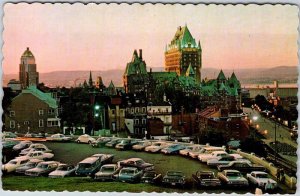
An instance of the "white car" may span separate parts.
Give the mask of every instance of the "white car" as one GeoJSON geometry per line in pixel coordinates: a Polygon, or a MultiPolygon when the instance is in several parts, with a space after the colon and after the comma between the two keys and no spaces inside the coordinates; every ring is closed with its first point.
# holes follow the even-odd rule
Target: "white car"
{"type": "Polygon", "coordinates": [[[226,165],[230,163],[230,162],[235,160],[234,156],[226,155],[228,156],[220,156],[220,157],[207,160],[207,165],[211,166],[226,165]]]}
{"type": "Polygon", "coordinates": [[[65,164],[59,164],[59,166],[55,169],[57,170],[51,171],[53,172],[49,173],[49,177],[52,178],[61,178],[75,174],[75,172],[76,168],[74,166],[65,164]]]}
{"type": "Polygon", "coordinates": [[[23,141],[22,141],[14,146],[13,149],[13,150],[18,151],[29,147],[32,143],[31,141],[25,141],[27,140],[23,141]]]}
{"type": "Polygon", "coordinates": [[[139,141],[138,143],[132,146],[132,149],[136,151],[140,151],[145,149],[147,147],[151,145],[153,143],[150,141],[139,141]]]}
{"type": "Polygon", "coordinates": [[[78,143],[86,143],[90,144],[95,141],[97,140],[95,139],[89,135],[87,134],[85,134],[80,136],[76,139],[77,144],[78,143]]]}
{"type": "Polygon", "coordinates": [[[38,150],[44,149],[41,151],[48,152],[52,152],[52,150],[51,150],[46,146],[44,144],[38,143],[33,143],[35,144],[31,144],[28,148],[22,150],[19,154],[21,156],[25,155],[30,151],[33,149],[40,149],[38,150]]]}
{"type": "Polygon", "coordinates": [[[47,141],[56,141],[60,142],[69,141],[73,138],[72,137],[68,137],[63,134],[53,134],[55,135],[51,135],[51,136],[46,138],[47,141]]]}
{"type": "Polygon", "coordinates": [[[270,178],[269,178],[267,173],[265,172],[258,171],[254,171],[252,172],[247,174],[246,176],[250,184],[252,184],[260,188],[264,189],[267,183],[271,183],[272,185],[273,189],[277,188],[277,182],[270,178]]]}
{"type": "Polygon", "coordinates": [[[228,155],[228,153],[224,151],[214,151],[214,152],[207,154],[203,153],[205,154],[200,154],[198,155],[198,159],[202,162],[207,162],[207,160],[211,159],[215,159],[219,157],[226,156],[228,155]]]}
{"type": "Polygon", "coordinates": [[[152,145],[145,148],[146,153],[147,152],[151,152],[153,153],[158,152],[162,149],[171,144],[169,144],[166,142],[155,142],[153,143],[152,144],[152,145]]]}
{"type": "Polygon", "coordinates": [[[18,157],[21,158],[25,157],[23,158],[34,159],[42,159],[40,160],[50,159],[54,157],[54,154],[50,153],[46,153],[42,151],[34,151],[29,153],[26,155],[18,157]]]}
{"type": "Polygon", "coordinates": [[[14,172],[17,168],[25,165],[29,160],[29,158],[25,157],[18,157],[14,159],[9,161],[9,162],[4,165],[2,165],[2,171],[4,172],[11,173],[9,172],[14,172]]]}
{"type": "Polygon", "coordinates": [[[201,150],[201,148],[205,146],[206,145],[190,145],[192,146],[187,146],[186,149],[181,150],[180,149],[179,154],[185,156],[189,156],[189,153],[192,152],[193,152],[201,150]]]}

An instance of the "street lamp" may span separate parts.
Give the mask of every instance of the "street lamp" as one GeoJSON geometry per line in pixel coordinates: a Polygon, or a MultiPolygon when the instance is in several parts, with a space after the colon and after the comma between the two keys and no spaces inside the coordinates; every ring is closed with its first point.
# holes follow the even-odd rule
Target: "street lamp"
{"type": "Polygon", "coordinates": [[[258,116],[254,116],[252,117],[254,124],[254,138],[255,140],[256,131],[259,127],[259,125],[254,123],[258,120],[258,116]]]}

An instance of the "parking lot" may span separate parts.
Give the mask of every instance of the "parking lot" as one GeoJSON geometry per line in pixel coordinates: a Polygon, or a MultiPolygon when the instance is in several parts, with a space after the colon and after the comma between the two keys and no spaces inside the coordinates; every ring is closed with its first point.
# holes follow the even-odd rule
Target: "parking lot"
{"type": "MultiPolygon", "coordinates": [[[[210,190],[200,190],[190,186],[184,189],[170,188],[141,183],[137,184],[130,184],[118,182],[97,182],[87,177],[71,177],[59,179],[52,179],[45,177],[36,177],[20,176],[8,175],[3,177],[3,190],[54,190],[61,191],[65,190],[74,191],[121,191],[138,192],[145,191],[150,192],[154,191],[159,192],[204,192],[219,193],[224,192],[228,193],[232,192],[241,193],[254,192],[254,187],[245,189],[233,188],[229,189],[222,187],[218,189],[210,190]]],[[[136,157],[140,158],[147,162],[154,164],[156,172],[165,175],[167,171],[171,170],[182,171],[190,182],[192,182],[191,177],[199,170],[208,170],[217,172],[217,170],[209,167],[205,164],[203,164],[196,160],[178,155],[164,155],[160,153],[155,154],[143,152],[136,152],[131,150],[127,151],[119,151],[113,148],[99,147],[101,148],[93,148],[87,144],[67,143],[45,142],[43,143],[51,149],[55,155],[53,159],[61,162],[75,165],[86,157],[97,153],[114,154],[115,156],[113,162],[136,157]]]]}

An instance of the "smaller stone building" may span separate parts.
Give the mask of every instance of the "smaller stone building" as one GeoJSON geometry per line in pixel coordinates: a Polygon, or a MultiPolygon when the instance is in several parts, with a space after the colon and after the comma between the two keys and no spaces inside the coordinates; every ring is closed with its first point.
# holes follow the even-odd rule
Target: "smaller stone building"
{"type": "Polygon", "coordinates": [[[12,99],[12,101],[5,119],[5,127],[6,131],[9,131],[21,133],[28,133],[26,132],[35,133],[53,133],[60,132],[60,120],[58,117],[58,107],[57,102],[51,95],[51,93],[44,93],[36,88],[35,86],[31,86],[21,91],[19,95],[12,99]]]}

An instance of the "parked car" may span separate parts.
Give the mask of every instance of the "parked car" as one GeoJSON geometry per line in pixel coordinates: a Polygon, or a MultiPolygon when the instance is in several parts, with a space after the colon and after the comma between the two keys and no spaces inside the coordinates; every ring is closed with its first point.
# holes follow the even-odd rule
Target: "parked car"
{"type": "Polygon", "coordinates": [[[168,146],[167,147],[162,149],[161,152],[165,154],[178,154],[180,150],[184,149],[187,147],[181,144],[172,144],[168,146]]]}
{"type": "Polygon", "coordinates": [[[207,160],[207,165],[211,166],[226,165],[230,163],[230,162],[235,160],[234,156],[226,155],[228,156],[220,156],[220,157],[207,160]]]}
{"type": "Polygon", "coordinates": [[[27,148],[22,150],[19,154],[21,156],[26,155],[30,150],[35,149],[45,149],[42,151],[47,152],[52,152],[52,150],[51,150],[46,146],[44,144],[38,143],[33,143],[27,148]]]}
{"type": "Polygon", "coordinates": [[[169,144],[166,142],[156,142],[152,143],[152,145],[145,148],[146,153],[147,152],[150,152],[155,153],[161,151],[161,149],[162,149],[168,146],[169,144]]]}
{"type": "Polygon", "coordinates": [[[147,163],[141,159],[139,158],[131,158],[126,160],[120,161],[117,163],[121,166],[119,167],[135,167],[139,169],[139,170],[148,171],[154,170],[154,165],[149,163],[147,163]]]}
{"type": "Polygon", "coordinates": [[[92,144],[93,141],[94,143],[95,139],[94,138],[87,134],[86,134],[79,136],[75,141],[78,143],[85,143],[92,144]]]}
{"type": "Polygon", "coordinates": [[[247,186],[249,185],[247,179],[243,177],[241,173],[237,170],[223,170],[222,172],[218,172],[218,177],[223,184],[229,186],[247,186]]]}
{"type": "Polygon", "coordinates": [[[18,137],[15,133],[9,132],[3,132],[4,139],[5,138],[14,138],[18,137]]]}
{"type": "Polygon", "coordinates": [[[30,152],[26,155],[18,157],[21,158],[25,157],[23,158],[34,159],[43,159],[41,160],[52,159],[54,156],[54,154],[50,153],[46,153],[42,151],[31,151],[33,152],[30,152]]]}
{"type": "Polygon", "coordinates": [[[232,170],[237,170],[243,173],[248,173],[254,171],[266,171],[266,168],[262,166],[258,165],[255,165],[248,162],[250,161],[232,161],[227,165],[221,165],[217,166],[217,167],[219,171],[231,169],[232,170]]]}
{"type": "Polygon", "coordinates": [[[141,182],[145,183],[156,184],[160,184],[160,183],[162,179],[162,175],[160,174],[158,174],[154,171],[148,171],[144,173],[141,179],[141,182]]]}
{"type": "Polygon", "coordinates": [[[49,177],[52,178],[62,178],[67,176],[71,176],[74,175],[76,169],[75,168],[73,165],[63,164],[59,164],[59,166],[55,169],[57,170],[55,170],[50,173],[49,172],[49,177]]]}
{"type": "Polygon", "coordinates": [[[162,180],[162,184],[164,185],[179,186],[184,187],[184,186],[186,182],[185,175],[184,176],[183,172],[179,171],[168,171],[165,176],[164,176],[162,180]]]}
{"type": "Polygon", "coordinates": [[[112,140],[111,138],[107,137],[100,137],[98,138],[96,139],[98,140],[93,141],[91,145],[93,146],[91,147],[99,147],[103,146],[108,142],[112,140]]]}
{"type": "Polygon", "coordinates": [[[124,139],[120,141],[115,147],[116,149],[123,150],[129,150],[133,148],[131,147],[137,143],[137,140],[131,139],[124,139]]]}
{"type": "Polygon", "coordinates": [[[208,146],[204,146],[206,147],[203,147],[199,150],[189,152],[189,155],[190,157],[196,159],[194,158],[199,158],[197,157],[201,154],[210,154],[215,151],[225,151],[225,148],[221,147],[208,146]]]}
{"type": "Polygon", "coordinates": [[[30,159],[26,164],[22,166],[17,168],[16,171],[16,173],[21,174],[25,174],[25,170],[26,171],[30,169],[34,168],[39,164],[37,163],[43,162],[43,160],[37,159],[30,159]]]}
{"type": "Polygon", "coordinates": [[[14,172],[17,168],[25,165],[29,160],[29,158],[25,157],[18,157],[16,158],[11,160],[7,163],[3,165],[2,164],[2,169],[3,173],[7,173],[14,172]]]}
{"type": "Polygon", "coordinates": [[[33,148],[28,151],[24,151],[18,155],[20,155],[25,156],[30,153],[33,152],[39,151],[47,153],[45,152],[48,152],[48,149],[42,148],[33,148]]]}
{"type": "Polygon", "coordinates": [[[192,174],[192,177],[195,182],[197,186],[202,187],[214,187],[221,186],[221,181],[215,176],[214,172],[210,171],[197,171],[196,174],[192,174]]]}
{"type": "Polygon", "coordinates": [[[63,134],[54,134],[49,137],[46,137],[46,140],[49,141],[62,142],[71,141],[72,139],[72,137],[68,137],[63,134]]]}
{"type": "Polygon", "coordinates": [[[147,141],[138,141],[134,146],[133,144],[132,149],[136,151],[140,151],[144,150],[144,149],[152,144],[152,142],[150,141],[145,140],[147,141]]]}
{"type": "Polygon", "coordinates": [[[198,159],[202,162],[207,162],[207,160],[214,158],[223,157],[221,156],[226,156],[229,154],[223,150],[219,151],[214,151],[210,153],[202,153],[198,155],[198,159]]]}
{"type": "Polygon", "coordinates": [[[120,168],[118,168],[117,164],[106,164],[102,166],[99,171],[95,174],[94,178],[95,180],[108,181],[114,180],[116,174],[118,174],[120,170],[120,168]]]}
{"type": "Polygon", "coordinates": [[[121,139],[116,138],[114,139],[113,139],[105,144],[106,147],[110,147],[114,148],[121,140],[121,139]]]}
{"type": "Polygon", "coordinates": [[[31,141],[21,141],[20,143],[16,144],[13,148],[14,151],[20,151],[29,147],[32,143],[31,141]]]}
{"type": "Polygon", "coordinates": [[[94,174],[99,170],[102,165],[109,163],[111,163],[112,160],[114,156],[113,155],[105,154],[96,154],[94,155],[83,160],[84,161],[79,162],[76,168],[75,174],[81,176],[89,176],[94,177],[94,174]]]}
{"type": "Polygon", "coordinates": [[[278,186],[277,182],[270,178],[269,178],[267,173],[265,172],[258,171],[254,171],[252,172],[247,174],[246,176],[250,184],[251,184],[259,188],[264,189],[267,183],[271,183],[272,186],[269,187],[275,190],[278,186]]]}
{"type": "Polygon", "coordinates": [[[25,175],[32,176],[46,176],[57,168],[59,164],[59,162],[53,161],[45,161],[47,162],[42,162],[38,163],[38,165],[36,167],[25,171],[25,175]]]}
{"type": "Polygon", "coordinates": [[[119,174],[116,175],[116,180],[123,182],[136,183],[140,182],[141,178],[143,174],[143,171],[138,169],[139,168],[133,167],[125,167],[120,170],[119,174]]]}
{"type": "Polygon", "coordinates": [[[193,151],[198,151],[202,149],[200,148],[202,148],[206,145],[190,145],[192,146],[187,146],[186,148],[179,151],[179,154],[185,156],[189,156],[189,153],[193,151]]]}

